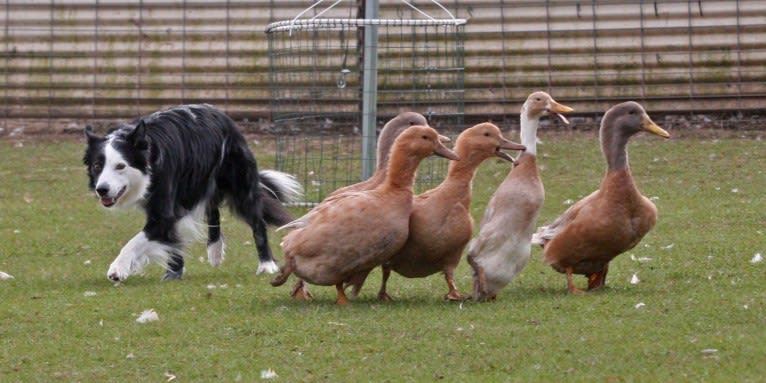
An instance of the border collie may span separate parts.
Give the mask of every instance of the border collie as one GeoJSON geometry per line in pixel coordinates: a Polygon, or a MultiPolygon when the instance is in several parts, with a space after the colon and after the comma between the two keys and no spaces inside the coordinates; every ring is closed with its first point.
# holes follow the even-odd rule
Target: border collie
{"type": "Polygon", "coordinates": [[[103,137],[94,134],[90,125],[85,128],[87,145],[83,161],[88,171],[90,189],[94,190],[103,207],[110,209],[142,207],[148,217],[143,229],[124,246],[109,268],[106,276],[113,281],[124,281],[129,275],[139,273],[150,260],[167,266],[163,280],[181,279],[184,271],[183,248],[192,240],[204,240],[203,228],[207,228],[207,250],[209,263],[216,267],[224,259],[224,244],[220,226],[219,206],[226,201],[235,213],[251,226],[260,262],[256,273],[275,273],[278,269],[268,244],[266,224],[281,226],[291,221],[290,214],[282,203],[296,199],[303,193],[300,184],[290,175],[275,171],[258,171],[256,161],[245,140],[229,117],[210,105],[183,105],[136,119],[132,124],[120,124],[103,137]],[[207,226],[201,222],[207,216],[207,226]]]}

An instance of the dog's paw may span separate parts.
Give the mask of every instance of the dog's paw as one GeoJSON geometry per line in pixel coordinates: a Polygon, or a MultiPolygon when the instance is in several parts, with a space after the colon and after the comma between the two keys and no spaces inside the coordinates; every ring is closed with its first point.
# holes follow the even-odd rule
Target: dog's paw
{"type": "Polygon", "coordinates": [[[115,262],[111,264],[109,269],[107,273],[107,278],[114,282],[120,282],[126,280],[130,274],[130,266],[121,265],[115,262]]]}
{"type": "Polygon", "coordinates": [[[272,260],[266,262],[260,263],[256,272],[256,275],[260,274],[264,272],[268,274],[274,274],[278,272],[279,272],[279,268],[276,263],[272,260]]]}
{"type": "Polygon", "coordinates": [[[225,247],[223,237],[217,241],[208,245],[207,248],[208,259],[210,264],[214,267],[219,266],[223,261],[225,257],[225,247]]]}
{"type": "Polygon", "coordinates": [[[181,280],[183,276],[184,269],[182,269],[178,271],[166,270],[166,271],[162,279],[162,281],[181,280]]]}

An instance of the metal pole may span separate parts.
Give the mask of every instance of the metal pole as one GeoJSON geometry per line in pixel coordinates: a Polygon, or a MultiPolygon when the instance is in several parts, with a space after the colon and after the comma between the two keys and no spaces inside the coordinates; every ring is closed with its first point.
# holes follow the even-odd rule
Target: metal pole
{"type": "MultiPolygon", "coordinates": [[[[363,84],[362,97],[363,101],[362,110],[362,172],[361,177],[363,180],[371,177],[375,169],[376,160],[375,156],[376,150],[376,119],[377,87],[377,47],[378,31],[376,25],[366,25],[364,36],[364,55],[363,84]]],[[[366,0],[365,13],[365,19],[374,19],[378,18],[378,11],[379,7],[378,0],[366,0]]]]}

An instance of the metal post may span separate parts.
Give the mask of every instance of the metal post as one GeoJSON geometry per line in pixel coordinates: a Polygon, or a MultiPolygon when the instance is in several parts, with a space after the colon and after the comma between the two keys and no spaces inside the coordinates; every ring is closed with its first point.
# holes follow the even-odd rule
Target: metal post
{"type": "MultiPolygon", "coordinates": [[[[376,160],[375,156],[376,150],[376,114],[377,92],[377,48],[378,30],[376,25],[368,25],[363,28],[365,28],[364,39],[364,53],[363,84],[362,97],[363,101],[362,110],[362,172],[361,177],[363,180],[371,177],[375,169],[376,160]]],[[[378,0],[366,0],[365,13],[365,19],[374,19],[378,18],[378,11],[379,7],[378,0]]]]}

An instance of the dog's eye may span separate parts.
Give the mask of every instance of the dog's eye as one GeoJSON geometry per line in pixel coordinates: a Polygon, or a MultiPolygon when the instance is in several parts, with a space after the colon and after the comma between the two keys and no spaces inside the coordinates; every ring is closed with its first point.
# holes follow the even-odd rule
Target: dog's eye
{"type": "Polygon", "coordinates": [[[102,165],[98,164],[96,164],[93,166],[93,170],[96,172],[100,172],[102,169],[102,165]]]}
{"type": "Polygon", "coordinates": [[[121,170],[125,168],[127,166],[123,163],[120,163],[115,166],[116,171],[117,170],[121,170]]]}

